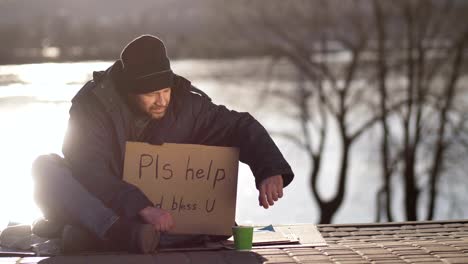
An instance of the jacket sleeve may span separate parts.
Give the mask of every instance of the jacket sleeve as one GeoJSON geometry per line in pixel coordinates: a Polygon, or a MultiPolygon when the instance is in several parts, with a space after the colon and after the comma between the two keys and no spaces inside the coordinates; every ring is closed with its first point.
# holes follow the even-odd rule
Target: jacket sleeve
{"type": "Polygon", "coordinates": [[[120,151],[119,146],[116,146],[115,135],[112,133],[113,125],[103,111],[96,111],[96,104],[80,102],[77,106],[73,105],[70,111],[70,117],[66,134],[62,149],[65,158],[71,167],[73,175],[88,191],[102,201],[106,205],[114,210],[117,214],[132,217],[138,216],[138,212],[142,209],[153,204],[149,200],[137,187],[122,180],[122,164],[120,164],[120,151]]]}
{"type": "Polygon", "coordinates": [[[240,161],[249,165],[255,177],[257,189],[261,181],[268,177],[276,175],[282,175],[286,187],[292,180],[294,176],[290,166],[281,153],[264,127],[253,117],[248,113],[244,113],[228,110],[225,106],[213,104],[208,98],[196,95],[192,95],[193,105],[193,113],[196,121],[194,127],[194,134],[196,143],[210,145],[238,147],[240,150],[240,161]]]}

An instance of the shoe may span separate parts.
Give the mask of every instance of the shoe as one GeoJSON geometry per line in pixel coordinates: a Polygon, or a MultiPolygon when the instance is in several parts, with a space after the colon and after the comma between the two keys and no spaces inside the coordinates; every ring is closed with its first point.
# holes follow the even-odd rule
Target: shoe
{"type": "Polygon", "coordinates": [[[155,251],[159,244],[160,239],[160,235],[151,224],[143,224],[137,221],[131,221],[121,218],[111,226],[105,236],[108,243],[112,250],[125,251],[132,253],[145,254],[150,253],[155,251]]]}
{"type": "Polygon", "coordinates": [[[60,238],[65,225],[62,223],[55,221],[47,220],[42,218],[40,219],[35,221],[32,225],[32,230],[31,230],[34,235],[44,238],[48,238],[51,239],[56,238],[60,238]]]}
{"type": "Polygon", "coordinates": [[[77,254],[89,252],[98,252],[106,250],[104,242],[94,235],[88,231],[82,228],[75,226],[70,225],[66,225],[63,230],[62,235],[62,250],[64,254],[77,254]]]}
{"type": "Polygon", "coordinates": [[[154,229],[153,225],[145,224],[136,224],[132,229],[132,236],[130,248],[133,248],[132,252],[137,253],[141,253],[145,254],[155,252],[159,244],[160,238],[160,233],[154,229]]]}

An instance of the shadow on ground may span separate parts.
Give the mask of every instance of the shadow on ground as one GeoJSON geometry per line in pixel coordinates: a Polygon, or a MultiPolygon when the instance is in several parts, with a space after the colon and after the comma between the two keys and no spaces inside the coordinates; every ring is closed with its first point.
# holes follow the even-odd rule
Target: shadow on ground
{"type": "Polygon", "coordinates": [[[71,256],[56,256],[45,259],[39,262],[41,264],[53,264],[62,263],[66,264],[97,263],[128,264],[133,263],[147,264],[164,263],[244,263],[248,264],[252,263],[263,263],[266,259],[255,252],[245,251],[221,250],[223,251],[208,251],[186,252],[178,252],[164,253],[153,255],[120,255],[116,254],[112,255],[93,255],[71,256]]]}

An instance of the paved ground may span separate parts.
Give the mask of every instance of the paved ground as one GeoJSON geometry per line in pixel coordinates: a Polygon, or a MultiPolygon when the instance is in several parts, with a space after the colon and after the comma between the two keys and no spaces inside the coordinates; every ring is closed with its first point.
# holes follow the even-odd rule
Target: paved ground
{"type": "Polygon", "coordinates": [[[0,258],[0,264],[9,263],[155,263],[244,263],[336,263],[347,264],[370,263],[468,263],[468,219],[458,221],[432,222],[418,222],[354,225],[319,225],[318,229],[329,245],[319,247],[287,248],[283,246],[277,246],[267,249],[257,249],[247,252],[228,250],[162,253],[155,255],[105,255],[83,256],[61,256],[50,258],[0,258]]]}

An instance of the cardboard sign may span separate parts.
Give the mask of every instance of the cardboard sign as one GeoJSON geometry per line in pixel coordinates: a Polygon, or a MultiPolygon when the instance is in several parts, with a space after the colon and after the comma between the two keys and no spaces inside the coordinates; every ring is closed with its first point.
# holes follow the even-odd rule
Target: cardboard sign
{"type": "Polygon", "coordinates": [[[239,151],[235,148],[180,144],[151,145],[137,142],[127,142],[124,169],[124,180],[140,188],[155,205],[168,211],[172,214],[175,222],[175,228],[169,233],[186,234],[232,235],[231,227],[234,225],[235,217],[239,151]]]}

